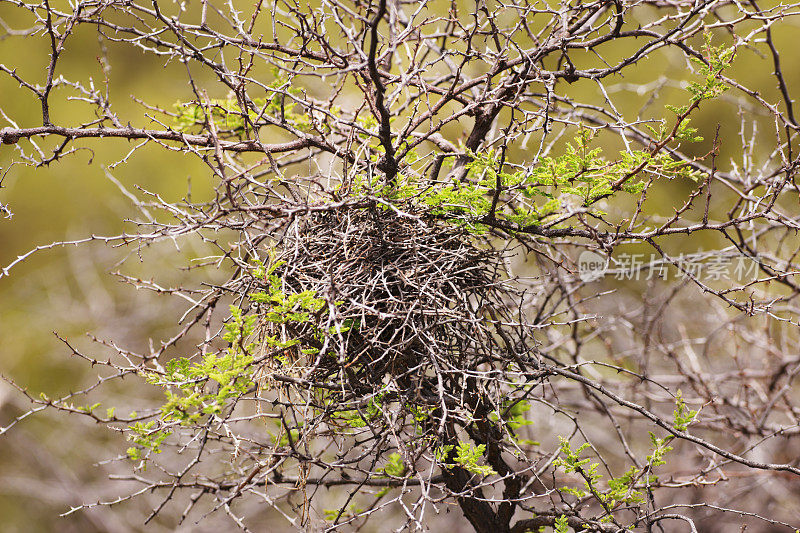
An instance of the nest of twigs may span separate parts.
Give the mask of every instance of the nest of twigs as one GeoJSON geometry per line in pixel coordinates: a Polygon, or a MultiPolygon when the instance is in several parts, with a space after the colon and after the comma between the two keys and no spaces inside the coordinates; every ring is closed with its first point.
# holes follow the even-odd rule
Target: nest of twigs
{"type": "Polygon", "coordinates": [[[311,313],[307,321],[278,323],[268,320],[260,321],[260,336],[300,341],[282,352],[279,364],[272,364],[267,374],[288,372],[314,382],[346,382],[351,390],[373,390],[392,381],[399,390],[431,391],[436,396],[437,381],[461,378],[464,372],[508,357],[515,347],[507,332],[510,322],[503,303],[507,294],[501,254],[478,247],[475,238],[462,229],[422,218],[376,207],[369,209],[332,210],[300,217],[292,222],[275,245],[273,261],[281,262],[275,273],[286,293],[310,291],[326,303],[311,313]]]}

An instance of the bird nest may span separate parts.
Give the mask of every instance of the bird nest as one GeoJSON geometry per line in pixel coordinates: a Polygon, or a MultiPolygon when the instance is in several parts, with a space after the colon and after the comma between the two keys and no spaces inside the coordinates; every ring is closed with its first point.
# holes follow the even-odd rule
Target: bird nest
{"type": "Polygon", "coordinates": [[[256,334],[265,350],[272,354],[261,371],[262,379],[291,376],[315,383],[346,383],[350,390],[371,391],[391,381],[398,390],[411,391],[436,390],[437,381],[459,379],[465,371],[503,359],[514,350],[508,331],[508,294],[500,254],[478,247],[475,237],[460,228],[375,206],[369,209],[332,210],[306,215],[290,223],[272,249],[271,265],[263,279],[255,280],[266,297],[261,297],[256,313],[260,318],[256,334]]]}

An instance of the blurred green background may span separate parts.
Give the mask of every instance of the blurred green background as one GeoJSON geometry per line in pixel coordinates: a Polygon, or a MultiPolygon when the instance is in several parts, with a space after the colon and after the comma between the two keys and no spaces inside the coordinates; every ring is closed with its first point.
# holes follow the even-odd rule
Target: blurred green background
{"type": "MultiPolygon", "coordinates": [[[[167,242],[143,253],[154,261],[140,263],[136,249],[108,246],[101,242],[44,250],[15,266],[10,277],[0,278],[0,373],[38,397],[41,392],[54,397],[93,383],[98,371],[73,355],[53,332],[99,359],[104,351],[88,334],[133,350],[141,350],[174,334],[180,301],[134,289],[111,274],[126,257],[125,273],[167,284],[180,282],[180,271],[164,268],[207,253],[189,241],[179,252],[167,242]]],[[[150,145],[114,169],[105,169],[125,156],[135,143],[106,139],[75,142],[78,152],[48,166],[39,168],[10,163],[19,160],[15,146],[0,146],[0,164],[3,174],[0,202],[8,205],[14,217],[0,219],[0,266],[5,266],[34,247],[51,243],[137,231],[127,219],[138,218],[138,210],[105,173],[110,172],[124,187],[140,195],[136,187],[155,192],[172,202],[190,193],[196,202],[212,197],[215,183],[198,159],[150,145]]],[[[123,482],[108,489],[105,470],[94,465],[125,452],[123,438],[70,417],[32,417],[0,439],[0,530],[10,532],[63,531],[136,531],[149,510],[146,502],[93,510],[58,518],[69,506],[124,494],[132,488],[123,482]],[[75,452],[85,438],[107,442],[107,457],[88,457],[75,452]]],[[[66,78],[99,85],[104,83],[103,47],[107,49],[110,99],[121,121],[141,127],[151,125],[145,110],[130,95],[168,110],[178,100],[191,98],[184,65],[165,62],[124,45],[100,41],[88,25],[75,34],[61,59],[60,71],[66,78]]],[[[680,54],[660,50],[621,77],[604,80],[607,88],[623,116],[649,118],[669,116],[663,105],[685,103],[685,91],[675,83],[693,78],[680,54]]],[[[718,162],[722,169],[741,162],[740,108],[746,119],[744,137],[757,137],[756,157],[762,157],[775,146],[775,132],[769,117],[731,90],[718,101],[701,107],[691,120],[706,140],[691,149],[694,156],[708,153],[718,124],[722,146],[718,162]]],[[[9,36],[0,37],[0,62],[26,79],[43,82],[50,43],[45,35],[9,36]]],[[[731,75],[771,102],[780,101],[764,45],[741,49],[731,75]]],[[[0,73],[0,108],[21,127],[41,125],[39,102],[7,75],[0,73]]],[[[772,28],[790,88],[800,87],[800,58],[795,45],[798,27],[791,19],[772,28]]],[[[651,212],[669,214],[686,199],[695,183],[661,182],[649,195],[651,212]]],[[[91,119],[94,113],[87,103],[65,100],[71,91],[61,87],[52,96],[55,124],[72,126],[91,119]]],[[[29,408],[30,404],[7,383],[0,381],[0,426],[29,408]]],[[[572,85],[559,84],[556,90],[587,102],[604,103],[594,81],[581,80],[572,85]]],[[[30,15],[9,2],[0,2],[0,18],[11,28],[30,27],[30,15]]],[[[225,89],[198,70],[193,73],[213,97],[224,97],[225,89]]],[[[605,47],[608,60],[631,53],[628,42],[605,47]]],[[[596,56],[576,53],[571,58],[578,69],[597,65],[596,56]]],[[[702,236],[691,245],[710,249],[719,242],[702,236]]],[[[149,394],[131,385],[131,390],[119,389],[120,398],[149,394]]],[[[676,254],[684,245],[677,240],[663,243],[676,254]]],[[[171,530],[173,525],[156,523],[147,530],[171,530]]],[[[55,140],[35,140],[47,152],[55,140]]],[[[609,150],[616,147],[612,137],[603,137],[609,150]]],[[[720,42],[730,43],[730,38],[719,32],[720,42]]],[[[0,118],[0,128],[10,125],[0,118]]],[[[240,2],[246,12],[251,4],[240,2]]]]}

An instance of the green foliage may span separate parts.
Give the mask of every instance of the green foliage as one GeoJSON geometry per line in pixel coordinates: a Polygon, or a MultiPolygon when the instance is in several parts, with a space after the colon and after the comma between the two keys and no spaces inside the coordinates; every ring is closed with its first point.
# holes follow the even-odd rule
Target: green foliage
{"type": "MultiPolygon", "coordinates": [[[[571,204],[600,215],[595,204],[618,193],[640,194],[651,180],[685,178],[697,181],[701,174],[661,151],[627,149],[611,159],[594,143],[595,131],[582,127],[560,155],[543,157],[528,165],[501,164],[501,154],[492,147],[483,152],[465,151],[470,158],[465,179],[457,182],[427,182],[411,173],[399,173],[396,182],[388,185],[380,174],[356,177],[350,185],[350,196],[377,196],[389,202],[410,203],[433,216],[443,218],[478,234],[488,231],[488,222],[500,221],[513,231],[556,221],[571,204]]],[[[255,385],[250,378],[253,344],[245,344],[260,321],[278,326],[263,335],[266,345],[276,350],[275,360],[288,365],[286,350],[293,347],[305,355],[317,354],[326,337],[360,328],[357,320],[349,320],[333,328],[320,327],[318,317],[327,304],[313,291],[294,292],[276,272],[285,264],[271,256],[268,264],[257,261],[251,273],[263,286],[247,296],[256,310],[247,316],[240,308],[231,306],[231,319],[225,324],[222,338],[231,345],[226,351],[204,355],[198,362],[183,357],[170,361],[163,372],[145,372],[147,381],[166,390],[160,419],[137,423],[128,427],[134,445],[126,451],[132,460],[146,459],[148,453],[160,453],[162,444],[176,426],[200,425],[206,417],[219,416],[230,403],[255,385]]],[[[313,125],[311,116],[297,112],[291,97],[302,94],[286,77],[277,76],[265,98],[254,99],[245,111],[234,98],[178,104],[175,122],[180,132],[207,125],[209,119],[218,131],[244,135],[246,118],[256,126],[278,122],[307,132],[313,125]]],[[[673,437],[660,438],[650,433],[652,451],[643,470],[632,466],[620,476],[603,480],[599,464],[581,456],[591,446],[586,443],[573,450],[567,439],[561,438],[560,455],[554,466],[583,477],[583,487],[560,487],[561,491],[579,498],[595,497],[609,514],[621,505],[637,505],[643,501],[642,493],[634,487],[639,480],[656,481],[651,469],[665,464],[673,437]]],[[[657,127],[647,126],[657,142],[701,142],[696,128],[691,127],[688,115],[699,102],[720,95],[726,88],[720,76],[733,60],[735,48],[713,47],[707,34],[704,60],[696,59],[703,81],[689,84],[690,105],[669,108],[678,118],[672,130],[663,122],[657,127]]],[[[460,443],[438,447],[433,454],[445,469],[458,466],[477,476],[491,476],[497,472],[484,462],[485,444],[460,443]]],[[[381,416],[383,395],[377,395],[359,409],[333,411],[330,419],[343,435],[366,427],[381,416]]],[[[531,422],[526,418],[529,402],[508,400],[490,417],[495,423],[504,425],[511,434],[531,422]]],[[[373,132],[378,123],[372,115],[356,118],[364,129],[356,134],[372,147],[369,157],[376,162],[382,149],[373,132]]],[[[688,408],[678,390],[673,427],[685,432],[698,413],[688,408]]],[[[407,468],[399,453],[391,453],[377,475],[402,478],[407,468]]],[[[282,428],[274,438],[276,446],[286,446],[300,438],[302,426],[282,428]]],[[[420,429],[429,416],[425,408],[407,405],[420,429]]],[[[336,520],[359,510],[324,511],[328,520],[336,520]]],[[[555,519],[554,530],[561,533],[569,530],[566,515],[555,519]]],[[[413,165],[417,156],[411,152],[403,163],[413,165]]],[[[389,486],[378,492],[378,499],[390,491],[389,486]]],[[[324,402],[325,391],[317,391],[324,402]]]]}
{"type": "Polygon", "coordinates": [[[695,419],[698,414],[698,411],[689,409],[686,405],[682,397],[682,393],[679,389],[676,394],[676,406],[673,412],[673,427],[679,431],[686,431],[688,427],[695,419]]]}
{"type": "MultiPolygon", "coordinates": [[[[571,473],[575,472],[581,474],[585,480],[585,485],[587,489],[591,490],[594,483],[595,483],[603,476],[597,473],[598,463],[589,464],[591,459],[581,459],[580,456],[585,449],[590,448],[590,443],[584,443],[575,450],[572,450],[567,439],[559,437],[561,443],[560,448],[562,456],[556,459],[553,464],[557,468],[561,468],[567,473],[571,473]]],[[[561,487],[561,491],[572,495],[578,498],[584,498],[590,493],[585,490],[568,487],[561,487]]]]}
{"type": "Polygon", "coordinates": [[[690,119],[686,118],[681,119],[679,117],[680,122],[675,133],[675,139],[678,141],[682,141],[694,143],[703,141],[704,137],[697,135],[697,129],[689,126],[690,119]]]}
{"type": "Polygon", "coordinates": [[[705,56],[703,60],[694,57],[690,60],[699,66],[699,73],[703,78],[702,83],[692,82],[688,84],[687,89],[690,94],[690,103],[682,106],[665,105],[667,109],[675,114],[677,118],[677,122],[673,131],[668,128],[665,122],[661,121],[658,128],[648,125],[647,128],[658,142],[664,142],[672,133],[676,141],[693,143],[702,141],[703,137],[697,134],[697,129],[689,126],[690,120],[687,115],[702,101],[717,97],[728,89],[727,85],[721,79],[723,71],[730,67],[735,56],[735,47],[727,48],[723,46],[715,47],[711,46],[711,34],[706,32],[704,48],[705,56]]]}
{"type": "Polygon", "coordinates": [[[341,518],[350,518],[358,515],[363,512],[363,509],[358,508],[354,504],[345,510],[323,509],[324,519],[327,521],[335,521],[341,518]]]}
{"type": "MultiPolygon", "coordinates": [[[[485,233],[489,227],[484,223],[489,216],[520,229],[539,225],[553,220],[560,215],[571,198],[587,209],[601,200],[615,194],[615,184],[626,193],[639,193],[645,188],[648,178],[687,178],[697,181],[699,174],[682,161],[675,160],[668,154],[637,150],[622,151],[616,160],[604,158],[600,147],[591,147],[595,134],[589,129],[581,128],[573,143],[569,143],[562,154],[556,157],[544,157],[531,166],[514,165],[511,170],[500,169],[500,154],[492,148],[480,153],[469,151],[468,175],[463,182],[445,183],[425,183],[411,176],[400,176],[398,184],[391,186],[385,184],[381,176],[374,176],[369,180],[363,177],[357,177],[351,187],[352,194],[381,196],[389,200],[414,203],[432,215],[445,218],[476,233],[485,233]],[[495,205],[494,199],[499,185],[501,193],[495,205]]],[[[694,129],[686,126],[679,132],[682,140],[700,140],[694,129]]]]}
{"type": "Polygon", "coordinates": [[[91,413],[95,410],[101,406],[101,403],[96,403],[92,405],[88,405],[78,406],[71,404],[65,404],[66,407],[73,408],[80,411],[87,413],[91,413]]]}
{"type": "Polygon", "coordinates": [[[142,450],[147,450],[153,453],[161,453],[161,444],[171,433],[170,431],[160,428],[158,424],[154,419],[145,423],[141,422],[137,422],[129,426],[130,435],[128,437],[137,447],[128,448],[127,453],[131,460],[139,460],[143,458],[142,454],[142,450]]]}
{"type": "MultiPolygon", "coordinates": [[[[267,283],[267,290],[260,290],[249,294],[250,300],[261,306],[260,314],[251,316],[255,321],[256,316],[260,316],[263,321],[278,324],[309,325],[314,337],[321,342],[326,334],[341,333],[357,325],[352,320],[333,330],[324,332],[314,325],[314,315],[323,309],[326,303],[323,299],[317,298],[315,291],[307,291],[297,292],[287,291],[280,277],[274,272],[285,263],[271,258],[269,266],[265,266],[261,261],[257,261],[253,276],[267,283]]],[[[302,343],[299,339],[291,338],[287,339],[276,333],[272,335],[265,335],[264,340],[269,346],[279,349],[285,349],[302,343]]],[[[319,352],[316,346],[299,346],[301,353],[312,354],[319,352]]],[[[287,363],[283,356],[277,355],[277,359],[287,363]]]]}
{"type": "Polygon", "coordinates": [[[704,34],[705,43],[703,47],[705,54],[704,60],[694,57],[690,58],[699,68],[699,74],[704,78],[703,83],[691,82],[687,89],[691,94],[691,102],[697,102],[718,96],[728,89],[727,85],[721,80],[722,72],[730,66],[735,56],[735,47],[727,48],[723,46],[715,47],[711,45],[712,37],[710,32],[704,34]]]}
{"type": "Polygon", "coordinates": [[[378,394],[372,399],[368,401],[365,409],[358,409],[343,411],[336,411],[333,415],[333,420],[338,420],[351,427],[356,428],[366,427],[370,421],[374,420],[380,415],[382,407],[381,399],[382,395],[378,394]]]}
{"type": "Polygon", "coordinates": [[[235,344],[249,336],[254,330],[257,317],[253,316],[243,316],[242,310],[235,306],[230,306],[232,321],[225,324],[225,332],[222,337],[222,339],[232,344],[235,344]]]}
{"type": "Polygon", "coordinates": [[[590,459],[580,457],[583,451],[591,446],[586,442],[573,451],[567,438],[559,437],[561,442],[560,449],[562,456],[554,461],[554,466],[561,468],[567,473],[578,473],[584,480],[584,488],[560,487],[561,491],[572,495],[579,499],[592,495],[609,511],[622,504],[631,505],[641,503],[644,499],[641,492],[634,489],[634,485],[642,471],[633,466],[621,476],[611,478],[607,481],[605,490],[599,485],[603,477],[598,471],[600,463],[592,463],[590,459]]]}
{"type": "Polygon", "coordinates": [[[225,351],[205,354],[199,361],[193,361],[188,358],[176,358],[168,362],[164,370],[143,372],[143,376],[150,384],[165,388],[166,401],[160,408],[160,421],[151,420],[146,423],[138,422],[128,427],[131,434],[129,438],[139,447],[139,451],[127,450],[131,459],[143,457],[140,452],[143,448],[159,454],[161,443],[172,433],[171,426],[193,426],[199,424],[206,417],[220,415],[231,400],[244,394],[255,384],[251,381],[249,368],[254,358],[248,353],[254,345],[242,346],[243,340],[251,334],[255,326],[256,316],[243,316],[241,309],[231,305],[231,319],[225,326],[223,338],[232,345],[225,351]]]}
{"type": "Polygon", "coordinates": [[[398,452],[390,454],[386,463],[379,471],[382,472],[388,476],[397,477],[402,477],[406,470],[406,468],[401,456],[398,452]]]}
{"type": "Polygon", "coordinates": [[[486,447],[483,443],[476,446],[471,443],[460,441],[457,446],[451,445],[445,445],[440,447],[435,451],[435,455],[445,468],[451,468],[457,465],[474,474],[482,476],[487,476],[497,474],[489,465],[480,465],[479,462],[483,457],[486,447]],[[451,463],[447,462],[450,460],[454,461],[451,463]]]}
{"type": "MultiPolygon", "coordinates": [[[[290,80],[279,72],[274,70],[275,80],[269,85],[268,98],[252,98],[252,106],[248,107],[246,115],[250,123],[256,126],[272,123],[288,124],[301,131],[309,131],[312,127],[312,119],[308,114],[295,111],[297,106],[292,97],[302,97],[302,90],[292,86],[290,80]]],[[[245,134],[245,115],[239,101],[231,97],[225,99],[211,99],[207,103],[189,102],[179,102],[174,105],[176,113],[174,120],[177,130],[185,131],[204,126],[210,118],[216,130],[230,133],[245,134]]]]}
{"type": "Polygon", "coordinates": [[[188,359],[182,358],[170,361],[164,376],[150,375],[147,381],[161,386],[176,388],[179,392],[166,391],[168,402],[162,406],[162,412],[165,420],[176,420],[186,425],[197,423],[203,414],[220,414],[229,399],[245,393],[253,384],[247,376],[246,372],[253,358],[239,353],[232,347],[223,354],[207,354],[198,363],[191,363],[188,359]],[[202,388],[198,384],[211,381],[218,385],[210,391],[206,388],[202,388]]]}
{"type": "MultiPolygon", "coordinates": [[[[650,179],[666,179],[685,178],[698,181],[701,175],[684,161],[676,160],[666,152],[645,150],[623,150],[615,160],[603,156],[601,148],[592,146],[593,130],[581,127],[573,142],[566,145],[563,153],[555,157],[543,157],[532,165],[514,165],[511,171],[504,170],[510,165],[500,165],[499,153],[492,148],[482,153],[466,151],[470,159],[467,178],[459,183],[422,183],[416,178],[401,175],[400,183],[387,186],[377,174],[369,180],[362,177],[356,179],[352,187],[353,194],[372,194],[399,201],[411,201],[425,208],[430,214],[448,219],[476,233],[484,233],[488,228],[485,222],[488,217],[507,222],[520,229],[543,224],[556,219],[563,211],[570,198],[576,199],[583,208],[590,208],[600,200],[612,196],[619,190],[633,194],[640,193],[650,179]]],[[[718,96],[727,88],[721,77],[724,70],[730,66],[735,54],[735,48],[711,47],[711,36],[706,34],[705,60],[694,58],[704,79],[702,83],[692,82],[688,87],[692,104],[718,96]]],[[[663,121],[658,127],[648,126],[655,139],[665,143],[670,139],[680,142],[699,142],[703,139],[689,123],[690,104],[681,107],[667,106],[678,118],[673,131],[663,121]]],[[[374,118],[368,117],[362,120],[364,127],[375,127],[374,118]]]]}
{"type": "Polygon", "coordinates": [[[555,533],[569,533],[568,519],[565,515],[561,515],[555,519],[554,524],[554,529],[555,533]]]}
{"type": "Polygon", "coordinates": [[[470,443],[464,442],[459,442],[456,451],[455,463],[460,465],[468,471],[474,474],[485,476],[496,474],[494,470],[487,465],[479,465],[478,463],[484,455],[486,446],[482,444],[476,446],[470,443]]]}
{"type": "MultiPolygon", "coordinates": [[[[634,488],[638,480],[643,478],[650,484],[657,482],[657,476],[650,475],[654,467],[666,464],[666,456],[673,448],[668,444],[676,438],[672,435],[661,438],[651,432],[649,433],[652,451],[647,457],[647,465],[642,469],[632,466],[621,476],[609,478],[604,489],[600,484],[603,477],[598,471],[599,463],[592,463],[589,458],[581,458],[582,453],[590,447],[590,443],[585,443],[572,450],[568,439],[559,436],[561,456],[554,461],[553,465],[567,473],[577,473],[584,479],[583,488],[562,487],[558,490],[582,499],[593,495],[609,513],[620,505],[636,505],[644,501],[642,493],[634,488]]],[[[698,412],[687,407],[679,390],[676,394],[676,406],[673,412],[673,427],[679,431],[686,431],[689,425],[696,419],[698,412]]]]}
{"type": "MultiPolygon", "coordinates": [[[[324,329],[316,326],[316,316],[326,305],[325,300],[317,298],[314,291],[294,292],[288,289],[276,272],[284,263],[271,256],[269,265],[258,260],[250,275],[264,283],[265,288],[248,294],[250,299],[259,309],[247,315],[240,307],[230,306],[231,318],[224,326],[222,337],[230,346],[220,353],[206,353],[198,361],[187,358],[177,358],[169,361],[163,371],[147,371],[142,374],[149,383],[163,388],[167,400],[160,408],[160,419],[128,426],[136,446],[128,450],[129,457],[137,460],[144,457],[143,451],[160,452],[161,443],[171,434],[173,426],[190,427],[200,425],[207,417],[218,416],[236,399],[245,394],[255,386],[251,378],[253,357],[256,345],[249,341],[259,322],[296,327],[306,326],[314,339],[322,341],[326,335],[339,334],[358,327],[357,321],[348,321],[338,327],[324,329]]],[[[360,410],[339,411],[334,413],[333,418],[352,428],[364,427],[381,413],[381,395],[377,395],[360,410]]],[[[282,339],[278,333],[271,335],[265,334],[264,340],[268,346],[278,349],[275,360],[288,365],[288,360],[280,353],[287,348],[295,346],[304,354],[316,353],[318,349],[312,346],[302,346],[300,340],[295,338],[282,339]]],[[[276,445],[283,446],[299,439],[301,427],[282,428],[279,436],[274,437],[276,445]]]]}
{"type": "Polygon", "coordinates": [[[641,492],[633,489],[634,483],[640,472],[636,467],[632,466],[625,473],[617,477],[613,477],[608,480],[608,490],[603,493],[604,500],[612,509],[619,502],[630,504],[643,502],[644,498],[641,492]]]}
{"type": "Polygon", "coordinates": [[[414,418],[415,423],[419,424],[426,421],[430,417],[430,413],[434,408],[421,406],[414,404],[410,403],[405,405],[414,418]]]}
{"type": "MultiPolygon", "coordinates": [[[[376,477],[385,477],[402,478],[406,473],[407,469],[400,454],[395,452],[389,455],[387,461],[383,467],[377,469],[379,475],[376,477]]],[[[387,494],[392,490],[392,487],[384,487],[376,493],[376,498],[381,498],[387,494]]]]}
{"type": "MultiPolygon", "coordinates": [[[[506,222],[519,229],[541,225],[557,218],[573,198],[584,208],[589,208],[602,199],[612,196],[619,190],[634,194],[641,192],[649,179],[685,177],[697,181],[700,175],[683,161],[675,160],[667,153],[638,150],[621,151],[616,159],[606,159],[600,147],[592,147],[593,131],[582,126],[572,142],[566,145],[563,153],[555,157],[544,157],[530,165],[500,165],[499,153],[492,148],[482,153],[466,151],[471,160],[466,180],[455,183],[424,183],[412,173],[401,174],[395,184],[387,185],[380,174],[356,177],[350,185],[352,195],[374,195],[395,201],[410,201],[435,216],[445,218],[476,233],[485,233],[489,228],[484,222],[487,217],[506,222]]],[[[254,99],[246,114],[252,124],[287,123],[305,132],[311,128],[313,120],[308,114],[296,112],[296,105],[291,97],[302,95],[302,90],[293,86],[289,78],[275,70],[275,79],[269,86],[268,97],[254,99]]],[[[236,98],[212,100],[205,105],[195,102],[176,104],[177,113],[175,120],[178,130],[183,131],[206,124],[209,116],[218,130],[240,134],[245,131],[245,114],[236,98]]],[[[705,60],[696,59],[704,83],[692,82],[688,88],[693,103],[720,95],[727,88],[720,78],[722,71],[730,65],[736,49],[711,46],[710,35],[706,35],[705,60]]],[[[702,140],[685,115],[690,106],[668,107],[680,117],[673,135],[678,142],[698,142],[702,140]]],[[[372,132],[378,126],[375,117],[368,115],[355,118],[364,129],[358,136],[371,142],[371,159],[376,162],[383,147],[372,132]]],[[[663,122],[659,127],[648,126],[654,137],[662,142],[672,133],[663,122]]],[[[404,164],[413,164],[418,157],[409,151],[404,164]]],[[[255,299],[270,297],[262,292],[251,296],[255,299]]]]}
{"type": "MultiPolygon", "coordinates": [[[[468,152],[472,160],[468,165],[469,172],[465,183],[431,187],[418,196],[433,214],[462,220],[473,229],[480,231],[484,229],[478,220],[489,215],[498,185],[513,196],[513,200],[503,201],[492,214],[498,219],[507,221],[520,227],[539,225],[555,217],[562,211],[565,196],[575,197],[586,208],[612,193],[612,183],[636,168],[644,161],[648,163],[644,172],[676,173],[677,167],[671,159],[653,158],[646,152],[622,152],[619,161],[609,161],[601,156],[602,149],[590,147],[594,134],[588,129],[581,129],[573,142],[567,145],[563,154],[556,157],[543,157],[535,165],[508,172],[498,170],[500,166],[499,154],[492,149],[482,153],[468,152]]],[[[629,181],[622,186],[622,190],[632,193],[640,192],[646,184],[642,181],[629,181]]]]}
{"type": "Polygon", "coordinates": [[[293,428],[284,428],[279,420],[277,424],[281,426],[279,435],[272,435],[273,441],[276,446],[287,446],[291,443],[295,443],[299,441],[300,437],[300,432],[303,426],[303,422],[299,423],[297,427],[293,428]]]}
{"type": "Polygon", "coordinates": [[[141,449],[136,447],[130,447],[126,450],[126,454],[130,460],[136,462],[142,459],[141,449]]]}
{"type": "Polygon", "coordinates": [[[502,403],[499,412],[492,413],[490,418],[494,421],[498,421],[502,418],[503,422],[511,431],[515,431],[521,427],[534,424],[526,418],[526,414],[530,409],[530,402],[523,400],[507,400],[502,403]]]}
{"type": "Polygon", "coordinates": [[[272,274],[269,278],[269,290],[251,293],[249,297],[252,302],[266,305],[266,311],[262,316],[263,320],[280,324],[291,323],[305,323],[311,321],[311,315],[324,307],[325,301],[316,297],[316,293],[312,291],[304,291],[297,293],[288,293],[282,289],[281,280],[272,274]]]}
{"type": "Polygon", "coordinates": [[[647,456],[648,464],[652,467],[666,464],[664,457],[673,448],[667,444],[673,439],[672,435],[665,438],[658,438],[653,432],[649,432],[651,444],[653,448],[653,452],[647,456]]]}

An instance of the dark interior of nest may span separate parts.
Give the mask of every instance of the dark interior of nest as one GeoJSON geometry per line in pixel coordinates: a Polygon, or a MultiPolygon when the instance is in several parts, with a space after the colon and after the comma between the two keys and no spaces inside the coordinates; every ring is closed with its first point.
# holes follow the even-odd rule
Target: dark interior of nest
{"type": "Polygon", "coordinates": [[[308,322],[275,324],[265,320],[260,321],[261,335],[279,335],[285,339],[299,339],[300,343],[289,350],[291,362],[282,369],[273,365],[274,372],[291,370],[295,375],[316,381],[345,381],[351,390],[372,390],[389,379],[405,391],[428,389],[435,374],[459,380],[464,371],[496,358],[503,340],[496,333],[498,317],[505,314],[500,303],[505,289],[501,279],[502,260],[498,254],[481,249],[465,231],[438,223],[376,207],[369,209],[333,210],[313,214],[294,220],[275,247],[280,265],[274,272],[287,292],[314,291],[317,297],[326,301],[308,322]]]}

